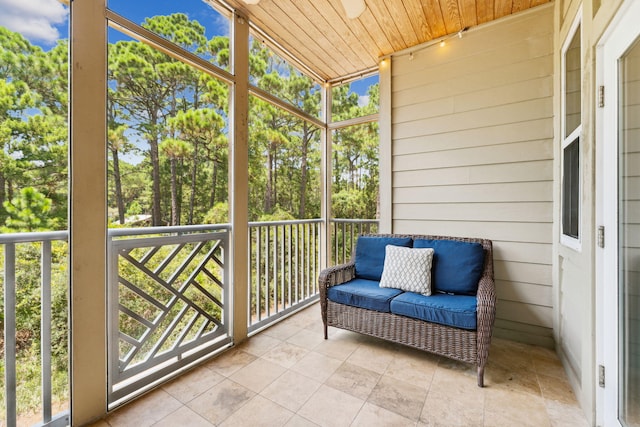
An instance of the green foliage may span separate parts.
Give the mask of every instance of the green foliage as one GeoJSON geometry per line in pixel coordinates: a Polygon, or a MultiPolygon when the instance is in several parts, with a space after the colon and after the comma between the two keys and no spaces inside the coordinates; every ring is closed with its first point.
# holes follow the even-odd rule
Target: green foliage
{"type": "Polygon", "coordinates": [[[7,230],[14,232],[25,231],[34,231],[52,229],[55,222],[48,216],[51,209],[51,200],[47,198],[41,193],[33,187],[25,187],[20,191],[19,195],[10,201],[5,201],[3,205],[7,213],[7,217],[5,223],[7,230]]]}

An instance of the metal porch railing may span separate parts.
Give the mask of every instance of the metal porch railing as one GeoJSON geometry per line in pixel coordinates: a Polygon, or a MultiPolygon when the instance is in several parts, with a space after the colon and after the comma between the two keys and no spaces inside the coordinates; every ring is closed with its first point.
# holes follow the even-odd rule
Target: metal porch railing
{"type": "Polygon", "coordinates": [[[249,224],[249,252],[250,256],[249,275],[249,334],[256,331],[284,316],[302,308],[318,299],[317,277],[321,260],[320,249],[320,238],[322,220],[318,219],[304,220],[265,222],[253,222],[249,224]]]}
{"type": "MultiPolygon", "coordinates": [[[[108,229],[108,265],[109,403],[111,407],[171,376],[215,351],[231,343],[229,293],[229,251],[230,225],[108,229]]],[[[68,410],[52,413],[65,404],[56,406],[52,383],[52,360],[59,356],[52,354],[52,288],[68,290],[67,231],[53,232],[0,234],[0,258],[4,272],[0,276],[4,294],[3,309],[4,337],[4,383],[0,390],[4,395],[5,426],[16,425],[21,409],[17,403],[18,369],[20,344],[17,340],[16,310],[21,308],[25,276],[37,290],[39,297],[30,302],[39,312],[39,349],[41,385],[35,393],[40,396],[41,426],[60,426],[69,424],[68,410]]],[[[318,296],[317,279],[321,264],[322,219],[293,221],[259,222],[249,223],[249,305],[248,322],[250,334],[317,300],[318,296]]],[[[333,264],[350,259],[358,234],[377,231],[377,220],[330,220],[331,242],[329,252],[333,264]]],[[[67,339],[66,329],[60,333],[67,339]]]]}
{"type": "MultiPolygon", "coordinates": [[[[59,245],[65,246],[55,248],[65,254],[63,260],[59,260],[59,264],[67,264],[66,260],[68,231],[27,233],[17,233],[0,235],[0,258],[4,257],[2,281],[4,300],[3,322],[4,354],[4,384],[0,390],[4,404],[5,422],[7,426],[16,426],[19,411],[17,395],[18,375],[18,362],[27,356],[23,353],[37,347],[38,339],[40,350],[40,390],[33,390],[39,396],[42,421],[37,425],[48,426],[65,426],[69,424],[69,413],[67,409],[57,414],[53,414],[52,353],[52,311],[53,247],[59,245]],[[39,336],[30,336],[31,330],[27,329],[27,325],[17,325],[16,310],[40,312],[39,336]],[[39,291],[39,294],[24,295],[28,291],[39,291]],[[17,326],[26,328],[18,331],[17,326]],[[17,336],[23,337],[20,343],[17,336]]],[[[66,273],[63,278],[58,276],[66,292],[66,273]]]]}

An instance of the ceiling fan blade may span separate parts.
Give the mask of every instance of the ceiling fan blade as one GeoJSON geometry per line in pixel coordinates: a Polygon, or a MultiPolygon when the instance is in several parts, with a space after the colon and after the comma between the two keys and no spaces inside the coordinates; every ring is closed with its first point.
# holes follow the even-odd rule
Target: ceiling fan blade
{"type": "Polygon", "coordinates": [[[350,19],[355,19],[359,17],[366,9],[366,5],[364,0],[342,0],[342,5],[345,10],[346,16],[350,19]]]}

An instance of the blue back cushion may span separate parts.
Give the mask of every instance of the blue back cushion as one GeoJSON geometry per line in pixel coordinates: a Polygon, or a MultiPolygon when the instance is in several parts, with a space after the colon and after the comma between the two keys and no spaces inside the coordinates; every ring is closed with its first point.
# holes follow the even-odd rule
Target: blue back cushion
{"type": "Polygon", "coordinates": [[[375,280],[380,281],[384,265],[385,255],[385,249],[387,245],[410,247],[412,246],[412,238],[406,238],[382,237],[364,236],[359,236],[356,247],[355,266],[356,277],[371,280],[375,280]]]}
{"type": "Polygon", "coordinates": [[[478,284],[484,268],[484,251],[481,243],[473,243],[450,240],[426,239],[415,239],[413,247],[418,248],[434,248],[434,255],[432,269],[433,286],[435,291],[455,294],[470,295],[476,295],[478,284]]]}

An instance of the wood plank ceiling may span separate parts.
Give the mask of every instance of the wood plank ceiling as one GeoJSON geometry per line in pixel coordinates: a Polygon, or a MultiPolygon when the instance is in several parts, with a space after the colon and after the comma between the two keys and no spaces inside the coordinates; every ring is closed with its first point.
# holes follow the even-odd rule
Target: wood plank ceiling
{"type": "Polygon", "coordinates": [[[257,5],[250,5],[240,0],[226,0],[229,5],[247,15],[253,23],[306,65],[325,81],[335,81],[376,68],[380,57],[436,39],[457,33],[464,28],[469,28],[546,3],[550,0],[365,0],[367,8],[359,18],[347,19],[341,0],[260,0],[257,5]]]}

